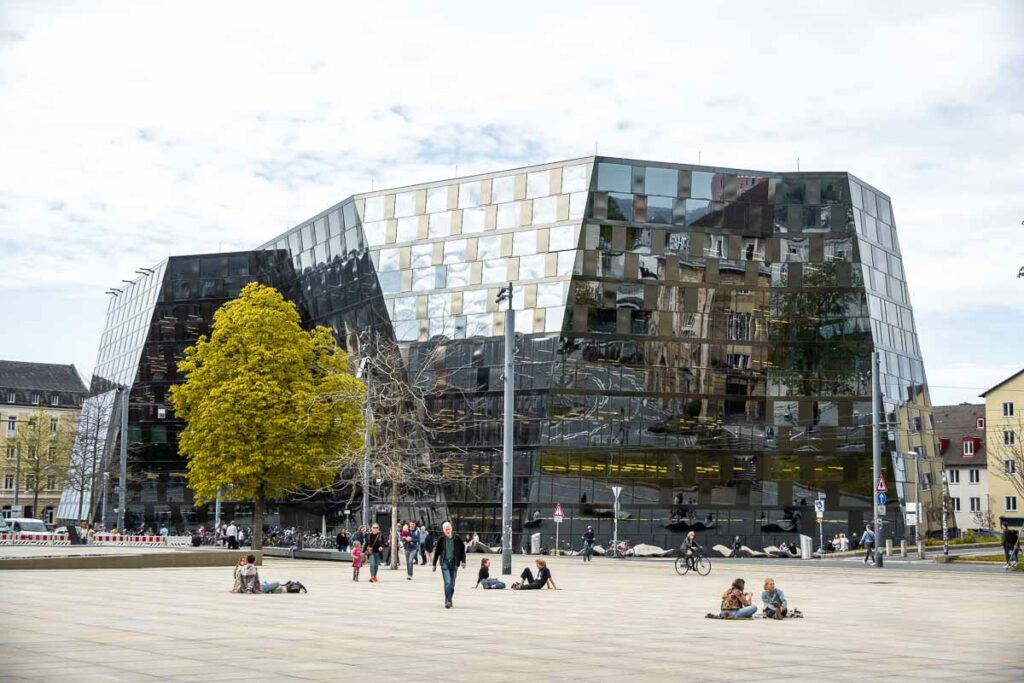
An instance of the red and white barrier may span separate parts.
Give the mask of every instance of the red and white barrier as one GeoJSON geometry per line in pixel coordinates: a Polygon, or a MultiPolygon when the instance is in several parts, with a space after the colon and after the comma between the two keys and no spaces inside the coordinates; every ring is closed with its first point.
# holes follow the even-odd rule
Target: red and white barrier
{"type": "Polygon", "coordinates": [[[0,545],[37,545],[66,546],[71,544],[69,535],[65,534],[47,534],[26,532],[22,533],[6,532],[0,534],[0,545]]]}

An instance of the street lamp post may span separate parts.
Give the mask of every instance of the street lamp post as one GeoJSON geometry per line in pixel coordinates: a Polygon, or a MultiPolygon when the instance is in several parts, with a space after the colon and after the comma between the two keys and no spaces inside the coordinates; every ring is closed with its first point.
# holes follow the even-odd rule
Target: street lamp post
{"type": "Polygon", "coordinates": [[[612,555],[617,557],[618,549],[618,524],[620,505],[620,495],[622,490],[622,486],[613,486],[612,489],[614,498],[613,511],[613,534],[612,555]]]}
{"type": "MultiPolygon", "coordinates": [[[[873,465],[873,481],[878,483],[881,479],[881,432],[880,415],[881,411],[879,351],[872,351],[871,372],[872,410],[872,443],[873,465]]],[[[883,516],[878,511],[883,508],[877,503],[877,496],[872,495],[874,505],[875,567],[881,567],[883,562],[882,546],[883,540],[882,528],[883,516]]]]}
{"type": "Polygon", "coordinates": [[[127,480],[127,452],[128,418],[130,386],[124,384],[118,388],[122,398],[120,421],[120,452],[118,514],[118,528],[120,533],[124,534],[127,480]]]}
{"type": "Polygon", "coordinates": [[[947,485],[948,484],[945,469],[943,469],[942,474],[942,522],[943,550],[944,560],[948,562],[949,552],[949,539],[947,517],[947,494],[948,490],[947,485]]]}
{"type": "Polygon", "coordinates": [[[502,486],[502,575],[512,575],[512,541],[511,526],[512,508],[514,389],[514,371],[515,313],[513,307],[513,286],[510,281],[507,288],[500,289],[496,303],[507,302],[504,320],[504,380],[502,486]]]}
{"type": "Polygon", "coordinates": [[[356,374],[358,380],[365,372],[366,378],[366,397],[364,405],[364,445],[362,503],[361,508],[362,524],[369,525],[369,497],[370,475],[370,452],[372,437],[372,411],[370,399],[370,380],[371,374],[368,367],[369,357],[363,356],[356,374]]]}

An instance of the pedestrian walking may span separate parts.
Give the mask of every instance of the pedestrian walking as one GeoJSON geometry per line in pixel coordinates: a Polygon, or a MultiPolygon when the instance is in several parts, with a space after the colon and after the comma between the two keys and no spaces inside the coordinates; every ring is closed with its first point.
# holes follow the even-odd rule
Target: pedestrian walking
{"type": "Polygon", "coordinates": [[[422,524],[418,524],[417,532],[418,540],[418,544],[419,560],[420,564],[426,565],[428,561],[426,554],[426,542],[428,533],[426,527],[422,524]]]}
{"type": "Polygon", "coordinates": [[[432,563],[436,540],[434,534],[428,529],[424,529],[423,551],[426,563],[432,563]]]}
{"type": "Polygon", "coordinates": [[[407,572],[407,580],[412,580],[413,576],[413,566],[416,562],[418,553],[418,533],[415,527],[414,520],[404,527],[402,531],[402,540],[405,557],[407,572]]]}
{"type": "Polygon", "coordinates": [[[348,530],[343,528],[342,530],[337,533],[336,539],[337,549],[340,551],[345,551],[349,546],[349,541],[348,530]]]}
{"type": "Polygon", "coordinates": [[[233,519],[226,528],[225,535],[227,539],[228,548],[237,550],[239,549],[238,538],[238,528],[233,519]]]}
{"type": "Polygon", "coordinates": [[[1011,556],[1018,541],[1019,536],[1017,532],[1011,529],[1005,521],[1001,523],[1001,546],[1004,552],[1005,566],[1009,567],[1011,563],[1011,556]]]}
{"type": "Polygon", "coordinates": [[[353,581],[359,582],[360,569],[363,564],[363,552],[361,548],[361,541],[355,541],[352,546],[352,557],[353,581]]]}
{"type": "Polygon", "coordinates": [[[384,545],[384,538],[378,523],[374,523],[370,531],[367,535],[365,545],[365,551],[368,556],[371,576],[370,583],[379,583],[378,573],[379,567],[382,560],[382,553],[384,545]]]}
{"type": "Polygon", "coordinates": [[[445,608],[451,608],[453,604],[453,597],[458,569],[466,565],[466,550],[464,541],[459,537],[453,534],[453,528],[450,522],[445,521],[442,527],[443,534],[436,544],[435,551],[432,562],[433,571],[437,572],[437,567],[440,562],[444,586],[445,608]]]}
{"type": "Polygon", "coordinates": [[[860,540],[861,546],[865,549],[865,553],[863,561],[867,565],[870,561],[873,565],[874,563],[873,551],[875,546],[875,534],[870,524],[865,524],[865,530],[860,540]]]}

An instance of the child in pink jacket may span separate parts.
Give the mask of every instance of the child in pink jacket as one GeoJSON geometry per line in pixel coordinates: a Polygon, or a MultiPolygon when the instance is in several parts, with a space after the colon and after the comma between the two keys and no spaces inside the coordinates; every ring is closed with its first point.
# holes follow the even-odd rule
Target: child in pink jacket
{"type": "Polygon", "coordinates": [[[353,580],[358,582],[360,569],[363,563],[363,553],[361,548],[361,544],[358,540],[353,543],[352,556],[353,580]]]}

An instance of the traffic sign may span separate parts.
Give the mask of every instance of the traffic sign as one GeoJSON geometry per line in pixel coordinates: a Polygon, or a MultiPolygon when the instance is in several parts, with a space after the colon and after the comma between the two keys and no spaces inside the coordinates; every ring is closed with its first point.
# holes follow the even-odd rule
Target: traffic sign
{"type": "Polygon", "coordinates": [[[814,502],[815,512],[824,512],[825,508],[824,500],[816,500],[814,502]]]}
{"type": "Polygon", "coordinates": [[[886,505],[876,505],[875,512],[877,517],[881,517],[885,515],[886,511],[886,505]]]}
{"type": "Polygon", "coordinates": [[[557,524],[561,524],[564,518],[564,514],[560,503],[556,503],[556,506],[553,515],[554,522],[557,524]]]}
{"type": "Polygon", "coordinates": [[[825,492],[822,491],[817,493],[817,499],[820,500],[825,500],[827,496],[825,492]]]}
{"type": "Polygon", "coordinates": [[[906,518],[905,523],[908,526],[916,526],[918,523],[918,519],[917,510],[908,508],[905,513],[906,518]]]}
{"type": "Polygon", "coordinates": [[[880,506],[885,506],[887,501],[886,493],[882,492],[876,493],[876,504],[880,506]]]}
{"type": "Polygon", "coordinates": [[[878,483],[876,487],[876,492],[881,493],[887,493],[888,489],[885,481],[883,476],[879,478],[878,483]]]}

